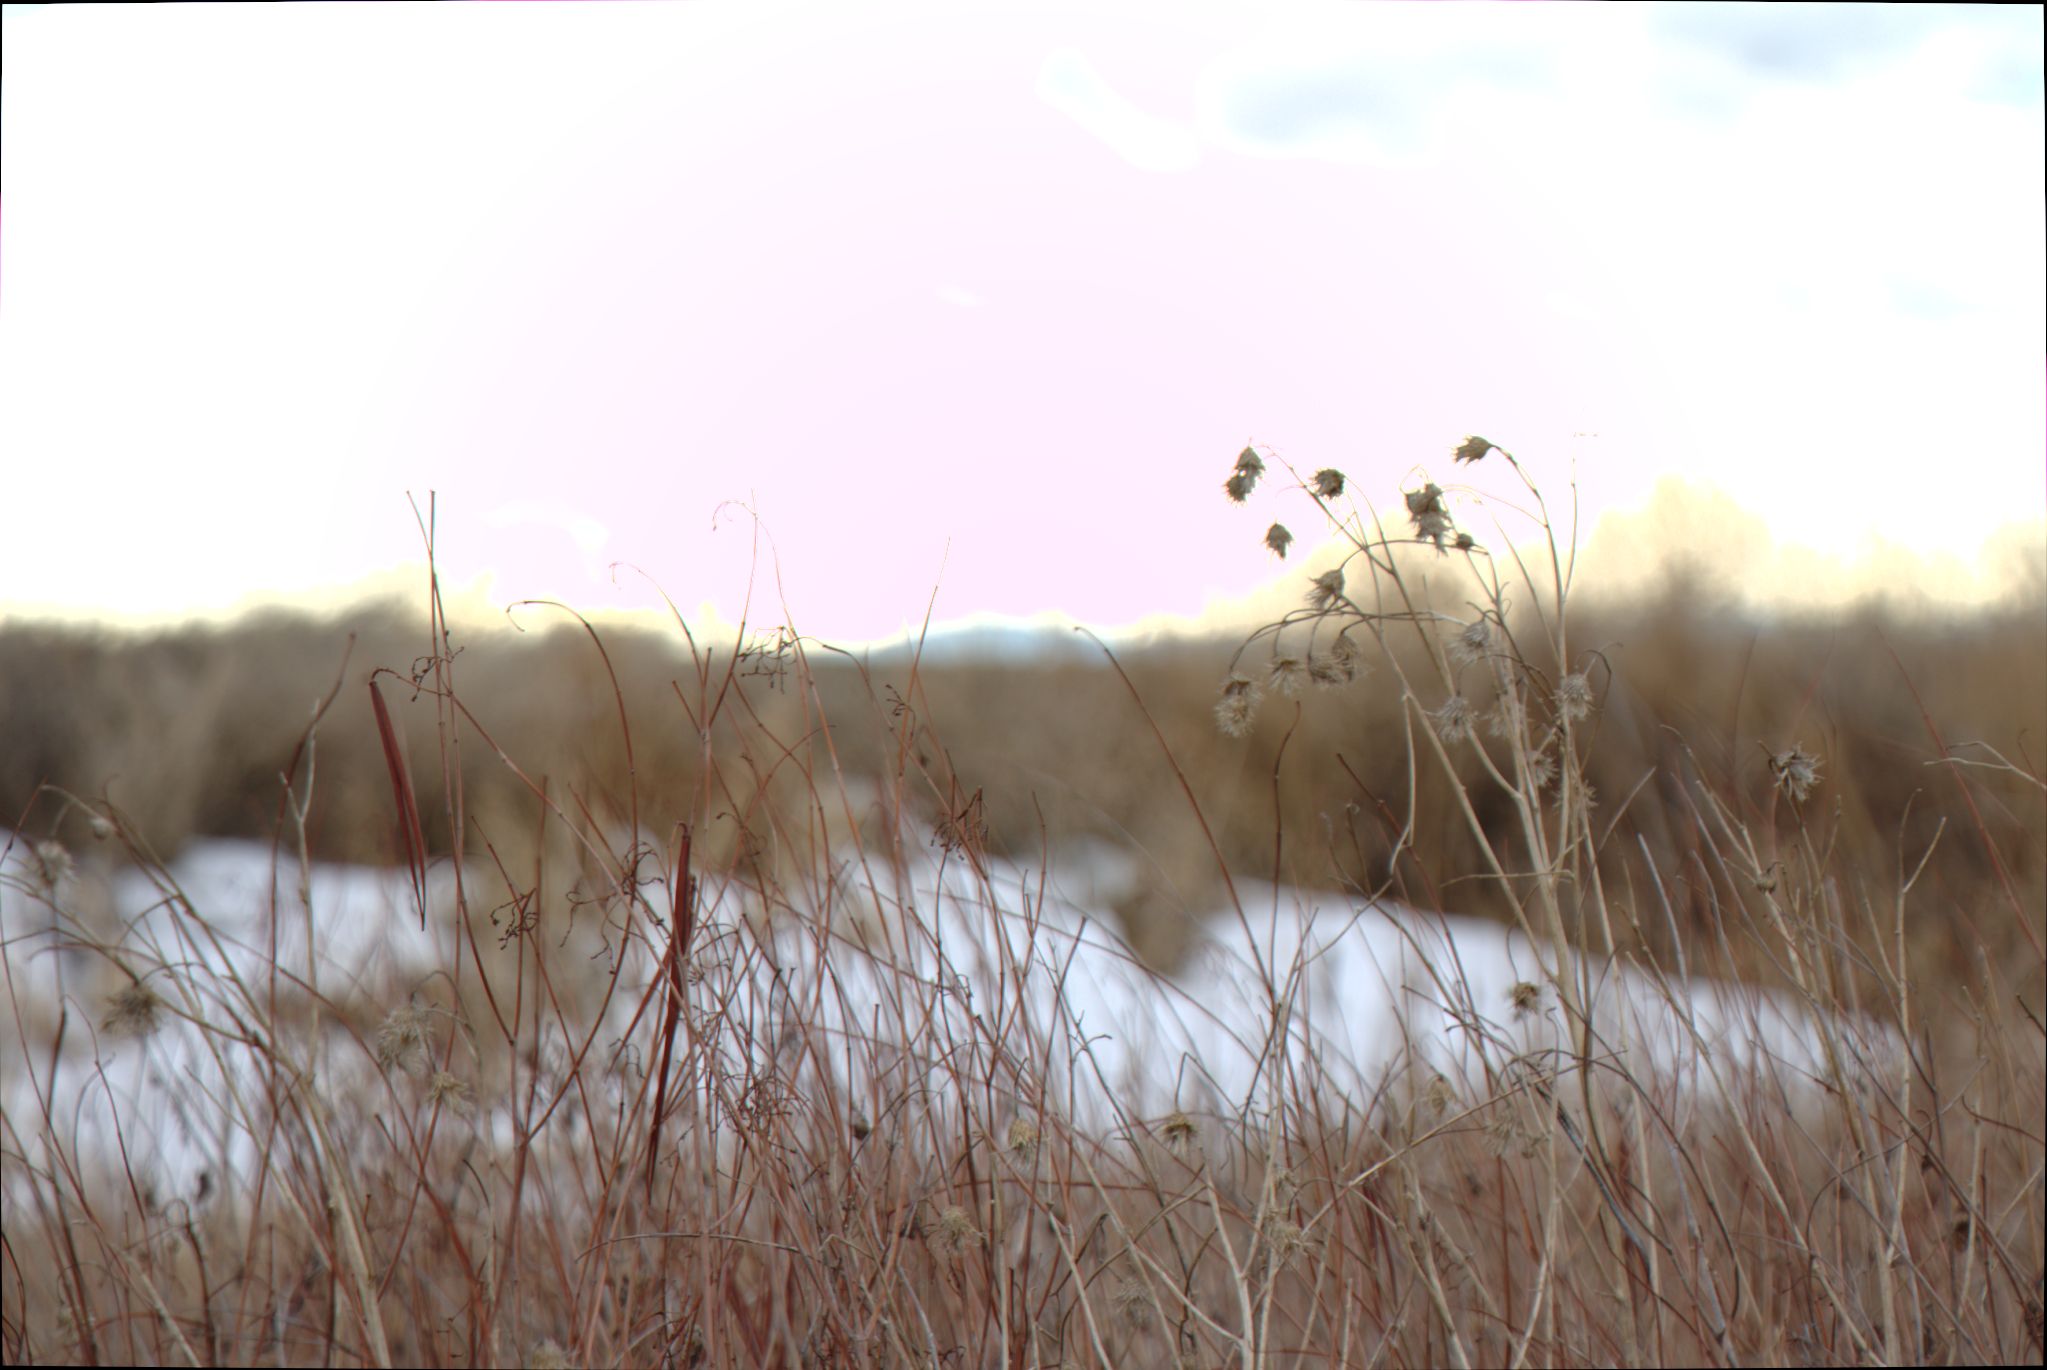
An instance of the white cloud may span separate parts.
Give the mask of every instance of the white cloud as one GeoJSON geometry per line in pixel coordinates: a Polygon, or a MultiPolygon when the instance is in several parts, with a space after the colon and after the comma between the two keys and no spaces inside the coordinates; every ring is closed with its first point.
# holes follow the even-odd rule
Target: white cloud
{"type": "Polygon", "coordinates": [[[1276,26],[1210,64],[1201,79],[1202,131],[1214,141],[1239,153],[1398,167],[1433,162],[1444,152],[1445,134],[1472,95],[1491,88],[1526,99],[1551,83],[1552,50],[1573,47],[1583,26],[1566,7],[1540,7],[1551,14],[1533,21],[1504,7],[1462,7],[1371,6],[1337,11],[1319,10],[1276,26]]]}
{"type": "Polygon", "coordinates": [[[1134,166],[1147,171],[1170,172],[1189,170],[1200,159],[1200,142],[1190,128],[1143,111],[1109,85],[1082,54],[1071,51],[1057,51],[1047,57],[1040,72],[1036,93],[1042,100],[1070,118],[1134,166]]]}
{"type": "Polygon", "coordinates": [[[1988,80],[1995,88],[2023,64],[2039,72],[2040,19],[2038,7],[2013,6],[1805,3],[1712,3],[1663,4],[1644,11],[1651,30],[1663,48],[1707,58],[1757,81],[1828,83],[1910,59],[1931,47],[1949,47],[1970,69],[1968,83],[1988,80]]]}

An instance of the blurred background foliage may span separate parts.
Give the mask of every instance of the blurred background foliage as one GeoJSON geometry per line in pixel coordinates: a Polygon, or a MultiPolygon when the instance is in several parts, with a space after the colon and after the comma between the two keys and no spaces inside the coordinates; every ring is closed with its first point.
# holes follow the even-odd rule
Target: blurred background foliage
{"type": "MultiPolygon", "coordinates": [[[[270,837],[279,830],[284,773],[320,701],[339,687],[313,748],[310,847],[316,858],[379,864],[398,860],[392,793],[364,685],[374,667],[406,741],[432,848],[449,847],[446,773],[460,773],[471,840],[539,808],[497,749],[534,780],[612,824],[634,811],[656,842],[690,817],[726,851],[759,854],[793,823],[788,796],[812,793],[802,768],[901,785],[899,802],[931,832],[977,797],[988,851],[1034,866],[1045,846],[1090,836],[1133,854],[1143,877],[1113,902],[1126,934],[1156,964],[1173,966],[1201,913],[1226,906],[1213,857],[1159,739],[1179,765],[1232,873],[1334,891],[1381,892],[1444,911],[1504,918],[1507,909],[1433,761],[1412,767],[1398,688],[1384,663],[1342,689],[1268,694],[1248,738],[1224,738],[1214,723],[1216,693],[1241,639],[1167,638],[1115,648],[1127,686],[1102,651],[1074,633],[1046,652],[977,659],[955,647],[915,664],[906,651],[856,657],[818,643],[750,638],[707,749],[690,716],[700,685],[681,632],[601,628],[602,654],[579,624],[453,631],[453,681],[466,710],[458,755],[443,758],[434,695],[411,687],[432,647],[424,619],[393,606],[321,617],[271,612],[226,625],[136,632],[34,623],[0,624],[0,824],[91,854],[89,817],[42,786],[115,807],[164,859],[199,836],[270,837]],[[778,757],[738,744],[746,726],[777,739],[778,757]],[[1411,804],[1414,840],[1392,857],[1411,804]]],[[[1589,749],[1609,899],[1641,915],[1622,940],[1667,956],[1672,925],[1646,876],[1651,861],[1687,938],[1724,910],[1697,809],[1705,791],[1777,842],[1824,848],[1836,898],[1887,927],[1902,877],[1933,847],[1907,908],[1914,971],[1955,977],[2026,945],[2018,911],[2047,908],[2041,745],[2047,717],[2047,603],[2037,589],[1961,617],[1883,609],[1760,616],[1681,576],[1633,599],[1574,599],[1570,633],[1598,691],[1589,749]],[[1821,758],[1821,783],[1800,814],[1772,790],[1768,756],[1798,743],[1821,758]]],[[[1514,850],[1512,804],[1485,782],[1467,744],[1462,769],[1485,826],[1514,850]]],[[[1414,632],[1388,636],[1425,681],[1414,632]]],[[[1253,643],[1238,667],[1261,677],[1270,643],[1253,643]]],[[[714,693],[732,655],[730,642],[711,644],[714,693]]]]}

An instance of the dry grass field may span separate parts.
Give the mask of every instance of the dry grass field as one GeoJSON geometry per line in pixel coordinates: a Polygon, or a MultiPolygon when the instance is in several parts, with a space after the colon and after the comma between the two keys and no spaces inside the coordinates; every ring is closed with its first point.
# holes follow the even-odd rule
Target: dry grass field
{"type": "MultiPolygon", "coordinates": [[[[2002,605],[1950,622],[1886,611],[1760,616],[1689,586],[1584,587],[1516,459],[1474,438],[1452,473],[1529,516],[1529,557],[1486,545],[1467,486],[1376,492],[1377,516],[1335,471],[1293,472],[1249,448],[1223,476],[1238,503],[1284,495],[1304,542],[1335,531],[1346,559],[1302,570],[1299,608],[1243,640],[1170,640],[1013,661],[868,657],[766,630],[719,642],[522,611],[523,634],[399,607],[129,636],[17,623],[0,635],[0,922],[7,938],[0,1349],[9,1363],[424,1365],[1124,1366],[2037,1363],[2042,1355],[2047,857],[2047,593],[2037,578],[2002,605]],[[1137,973],[1182,971],[1216,908],[1244,921],[1253,880],[1349,905],[1489,918],[1540,950],[1503,1002],[1458,995],[1460,967],[1414,942],[1463,1025],[1472,1076],[1454,1080],[1412,1049],[1356,1089],[1306,1055],[1276,1050],[1234,1108],[1182,1106],[1084,1083],[1103,1051],[1030,936],[918,940],[919,928],[1038,928],[1031,879],[1076,849],[1111,850],[1136,874],[1102,896],[1137,973]],[[1799,1015],[1812,1057],[1739,1070],[1692,1041],[1695,1082],[1680,1088],[1601,1026],[1621,975],[1766,987],[1799,1015]],[[173,1193],[148,1177],[142,1135],[83,1121],[112,1059],[140,1060],[202,1165],[173,1193]],[[209,907],[176,860],[199,837],[258,840],[274,877],[245,910],[209,907]],[[390,933],[336,922],[367,917],[322,862],[401,870],[390,933]],[[376,950],[423,926],[437,964],[397,974],[376,950]],[[1501,1027],[1540,1006],[1560,1035],[1538,1051],[1501,1027]],[[106,892],[150,890],[140,916],[106,892]]],[[[1307,951],[1248,973],[1273,1041],[1293,1040],[1307,951]]]]}

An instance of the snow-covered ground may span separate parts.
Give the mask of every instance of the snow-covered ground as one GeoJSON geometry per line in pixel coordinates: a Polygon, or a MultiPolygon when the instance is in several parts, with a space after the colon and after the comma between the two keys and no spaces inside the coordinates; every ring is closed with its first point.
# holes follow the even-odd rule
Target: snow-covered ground
{"type": "MultiPolygon", "coordinates": [[[[797,1091],[824,1075],[878,1113],[955,1098],[962,1078],[996,1082],[972,1106],[1023,1115],[1045,1104],[1106,1135],[1133,1118],[1235,1117],[1312,1095],[1327,1116],[1357,1119],[1420,1099],[1481,1101],[1503,1082],[1561,1064],[1568,1039],[1562,1009],[1526,939],[1495,924],[1239,881],[1240,906],[1217,910],[1189,966],[1169,980],[1144,969],[1095,910],[1137,867],[1111,850],[1076,843],[1048,872],[994,861],[984,876],[913,836],[897,861],[848,847],[825,896],[771,915],[736,885],[705,888],[690,960],[689,1024],[733,1081],[772,1078],[797,1091]]],[[[434,872],[425,930],[405,872],[314,864],[300,890],[299,867],[258,842],[196,842],[159,877],[129,868],[53,875],[29,841],[0,833],[0,925],[13,1026],[0,1032],[0,1091],[9,1148],[37,1160],[49,1129],[111,1164],[117,1127],[129,1165],[171,1193],[193,1193],[202,1172],[241,1171],[250,1161],[255,1057],[232,1041],[198,1032],[190,1017],[227,1029],[270,992],[272,964],[336,1004],[363,990],[383,1001],[442,1002],[456,950],[446,870],[434,872]],[[171,1010],[147,1037],[104,1028],[130,972],[142,977],[171,1010]],[[125,947],[123,972],[98,953],[65,948],[74,927],[56,913],[98,904],[92,935],[125,947]],[[59,1004],[69,1007],[61,1051],[51,1051],[59,1004]]],[[[1895,1036],[1867,1024],[1820,1024],[1788,1000],[1731,985],[1670,982],[1635,968],[1570,963],[1593,1007],[1602,1070],[1625,1071],[1667,1108],[1694,1109],[1735,1090],[1804,1093],[1825,1068],[1827,1034],[1855,1068],[1894,1068],[1895,1036]]],[[[653,955],[631,956],[591,1038],[605,1062],[650,1060],[657,1013],[631,1024],[655,972],[653,955]]],[[[360,1024],[332,1050],[364,1097],[378,1097],[371,1028],[360,1024]]],[[[648,884],[639,913],[669,917],[665,887],[648,884]]],[[[483,1104],[494,1135],[508,1133],[509,1117],[483,1104]]],[[[554,1035],[589,1032],[591,1023],[561,1022],[554,1035]]],[[[350,1094],[330,1066],[329,1099],[350,1094]]]]}

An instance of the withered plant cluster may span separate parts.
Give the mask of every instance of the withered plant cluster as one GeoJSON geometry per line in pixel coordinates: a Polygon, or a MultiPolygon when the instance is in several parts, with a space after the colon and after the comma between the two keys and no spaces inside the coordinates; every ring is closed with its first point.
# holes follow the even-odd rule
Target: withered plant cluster
{"type": "MultiPolygon", "coordinates": [[[[1485,1069],[1476,1091],[1396,1058],[1376,1092],[1331,1091],[1277,1052],[1257,1094],[1213,1114],[1129,1102],[1104,1122],[1071,1107],[1095,1062],[1095,1028],[1071,1010],[1030,1011],[1056,962],[929,938],[945,898],[992,926],[1010,910],[993,874],[1104,818],[1082,775],[999,774],[987,745],[949,746],[961,695],[1005,682],[908,663],[899,681],[792,633],[701,644],[679,620],[672,670],[580,625],[576,740],[533,754],[516,689],[484,698],[435,597],[425,644],[267,706],[290,743],[239,786],[236,813],[267,813],[273,875],[249,923],[185,890],[152,823],[205,833],[233,825],[139,815],[56,751],[20,786],[0,889],[9,1012],[0,1125],[0,1351],[9,1363],[806,1366],[1883,1364],[2036,1362],[2042,1354],[2043,1062],[2038,874],[2047,785],[2015,752],[1941,741],[1933,708],[1891,720],[1937,739],[1920,803],[1939,819],[1874,838],[1844,786],[1864,776],[1809,714],[1752,720],[1755,762],[1676,736],[1625,789],[1600,768],[1601,729],[1632,737],[1624,659],[1573,605],[1573,544],[1516,458],[1476,437],[1456,449],[1456,474],[1502,473],[1519,508],[1416,473],[1387,523],[1333,467],[1301,476],[1269,449],[1242,452],[1224,488],[1241,505],[1283,471],[1334,540],[1337,559],[1305,576],[1302,607],[1251,634],[1192,708],[1166,672],[1104,658],[1105,701],[1138,722],[1145,790],[1100,823],[1158,855],[1133,928],[1194,902],[1199,869],[1226,891],[1245,866],[1415,908],[1493,907],[1539,950],[1540,967],[1501,1004],[1472,1004],[1468,1031],[1485,1069]],[[1785,988],[1820,1048],[1817,1066],[1730,1073],[1699,1047],[1696,1084],[1661,1079],[1594,1025],[1622,970],[1684,982],[1742,971],[1785,988]],[[341,932],[314,876],[321,832],[359,824],[406,874],[393,927],[421,925],[441,956],[426,974],[320,955],[341,932]],[[149,914],[120,921],[87,896],[95,847],[154,884],[149,914]],[[1535,1011],[1559,1013],[1568,1049],[1517,1055],[1490,1024],[1535,1011]],[[155,1112],[109,1110],[108,1065],[139,1053],[155,1112]],[[1983,929],[1973,961],[1945,949],[1928,977],[1925,923],[1962,916],[1983,929]],[[175,1141],[198,1178],[167,1192],[142,1157],[175,1141]],[[1975,852],[1982,879],[1932,885],[1943,843],[1975,852]],[[1479,520],[1494,509],[1533,526],[1537,556],[1479,520]],[[332,781],[348,787],[347,824],[322,811],[332,781]],[[934,898],[918,876],[934,862],[955,878],[934,898]]],[[[1302,964],[1263,967],[1272,1041],[1290,1034],[1302,964]]],[[[1052,724],[1015,712],[990,728],[1027,747],[1052,724]]],[[[162,645],[173,695],[209,661],[162,645]]],[[[146,761],[140,747],[92,754],[105,773],[146,761]]],[[[1303,541],[1274,520],[1264,545],[1285,558],[1303,541]]],[[[224,671],[211,688],[263,695],[262,682],[224,671]]],[[[1448,960],[1429,968],[1450,1003],[1462,977],[1448,960]]]]}

